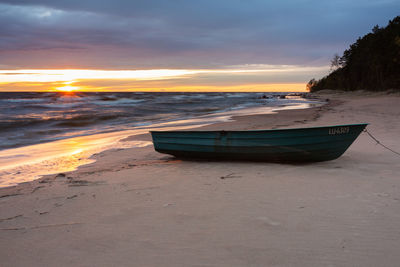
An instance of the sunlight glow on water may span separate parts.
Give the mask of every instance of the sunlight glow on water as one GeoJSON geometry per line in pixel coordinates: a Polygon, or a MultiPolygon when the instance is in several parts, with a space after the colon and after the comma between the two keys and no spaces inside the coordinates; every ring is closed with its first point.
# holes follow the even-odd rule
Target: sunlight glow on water
{"type": "MultiPolygon", "coordinates": [[[[139,147],[150,145],[151,142],[140,141],[134,142],[121,142],[120,140],[133,133],[115,132],[114,133],[84,136],[67,139],[41,144],[0,151],[0,187],[11,186],[23,182],[34,180],[43,175],[53,174],[61,172],[66,172],[75,170],[79,166],[91,163],[95,161],[89,157],[94,154],[108,149],[117,148],[125,148],[134,146],[139,147]]],[[[137,131],[138,135],[146,131],[137,131]]]]}
{"type": "MultiPolygon", "coordinates": [[[[89,158],[93,155],[109,149],[121,149],[135,147],[143,147],[151,145],[153,142],[145,141],[121,141],[129,136],[144,134],[149,132],[148,128],[144,129],[139,129],[107,133],[76,137],[40,144],[10,149],[0,151],[0,187],[6,187],[15,185],[19,183],[31,181],[39,178],[44,175],[54,174],[62,172],[66,172],[75,170],[80,166],[94,162],[96,160],[89,158]]],[[[192,121],[188,120],[179,122],[179,129],[193,128],[193,122],[197,125],[205,125],[207,123],[199,124],[199,120],[192,121]]],[[[160,123],[159,128],[151,128],[153,129],[174,130],[178,126],[164,127],[160,123]]]]}

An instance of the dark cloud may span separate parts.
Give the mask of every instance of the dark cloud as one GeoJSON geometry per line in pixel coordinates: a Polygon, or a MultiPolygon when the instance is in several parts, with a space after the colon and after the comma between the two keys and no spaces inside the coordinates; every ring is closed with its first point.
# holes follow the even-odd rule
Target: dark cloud
{"type": "Polygon", "coordinates": [[[198,1],[178,0],[174,1],[156,0],[139,1],[57,0],[8,0],[0,2],[0,54],[1,64],[11,67],[51,67],[60,66],[120,68],[185,67],[222,67],[227,65],[250,64],[326,64],[334,53],[339,53],[358,37],[364,35],[376,24],[385,25],[387,21],[397,15],[400,5],[399,1],[345,1],[341,0],[331,1],[303,0],[296,1],[232,0],[206,0],[198,1]]]}

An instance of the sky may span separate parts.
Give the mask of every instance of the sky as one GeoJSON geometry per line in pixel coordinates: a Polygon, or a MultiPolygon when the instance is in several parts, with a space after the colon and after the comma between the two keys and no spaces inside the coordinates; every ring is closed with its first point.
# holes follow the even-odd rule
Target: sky
{"type": "Polygon", "coordinates": [[[0,0],[0,91],[50,91],[54,90],[115,91],[304,91],[306,83],[312,78],[320,78],[329,73],[330,60],[336,53],[340,55],[358,38],[368,33],[375,25],[386,26],[389,20],[400,14],[400,1],[384,0],[296,0],[143,0],[0,0]]]}

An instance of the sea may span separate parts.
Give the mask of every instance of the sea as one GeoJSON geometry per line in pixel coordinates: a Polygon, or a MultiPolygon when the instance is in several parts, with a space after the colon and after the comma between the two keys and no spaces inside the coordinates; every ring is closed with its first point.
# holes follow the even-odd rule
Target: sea
{"type": "Polygon", "coordinates": [[[174,127],[183,128],[229,120],[231,116],[241,114],[267,113],[276,110],[291,108],[303,108],[318,104],[315,100],[299,98],[291,99],[284,98],[287,93],[219,93],[113,92],[0,92],[0,187],[9,186],[36,179],[42,175],[72,170],[83,164],[93,162],[89,157],[106,149],[126,147],[152,145],[147,142],[120,142],[125,137],[131,135],[145,133],[152,129],[169,128],[174,127]]]}

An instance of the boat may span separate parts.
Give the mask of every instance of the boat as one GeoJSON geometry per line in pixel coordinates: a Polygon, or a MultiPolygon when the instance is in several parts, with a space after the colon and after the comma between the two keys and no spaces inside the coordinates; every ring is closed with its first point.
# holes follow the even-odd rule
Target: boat
{"type": "Polygon", "coordinates": [[[231,131],[151,131],[154,147],[156,151],[172,155],[179,158],[200,158],[214,160],[243,160],[273,162],[285,162],[289,163],[304,162],[315,162],[333,160],[341,156],[355,140],[368,124],[364,123],[361,124],[351,124],[330,126],[286,129],[231,131]]]}

